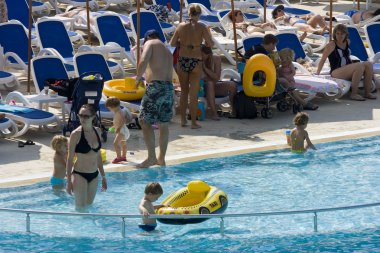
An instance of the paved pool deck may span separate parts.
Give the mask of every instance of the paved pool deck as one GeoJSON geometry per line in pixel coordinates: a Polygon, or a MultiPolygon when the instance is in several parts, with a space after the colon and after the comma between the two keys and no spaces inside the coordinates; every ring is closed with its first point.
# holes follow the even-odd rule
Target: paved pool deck
{"type": "MultiPolygon", "coordinates": [[[[175,116],[169,127],[170,131],[170,137],[167,155],[167,164],[169,165],[211,157],[225,156],[268,149],[287,148],[284,130],[293,128],[292,121],[294,116],[291,111],[281,112],[274,110],[274,117],[270,119],[264,119],[260,117],[250,120],[244,120],[223,118],[219,121],[214,121],[210,119],[200,122],[203,128],[194,130],[189,127],[181,127],[179,123],[179,115],[175,116]]],[[[312,101],[321,107],[316,111],[307,111],[310,115],[310,122],[307,129],[312,141],[316,143],[327,141],[364,136],[380,135],[380,99],[362,102],[352,101],[345,97],[338,100],[329,100],[318,98],[312,101]]],[[[0,139],[0,187],[9,187],[43,181],[47,182],[52,173],[53,159],[53,150],[49,147],[50,141],[54,134],[45,132],[37,128],[33,128],[20,138],[10,139],[0,139]],[[33,140],[36,145],[26,146],[22,148],[18,148],[18,141],[33,140]]],[[[105,165],[106,173],[117,171],[124,171],[135,169],[135,165],[143,160],[147,154],[141,130],[131,130],[131,136],[127,143],[128,149],[134,153],[127,156],[128,162],[123,164],[115,165],[109,163],[105,165]]],[[[301,7],[310,9],[317,13],[325,13],[328,9],[328,3],[321,1],[319,5],[307,1],[304,5],[293,4],[301,7]]],[[[102,145],[107,150],[107,160],[111,161],[115,156],[112,143],[114,135],[109,133],[107,142],[102,145]]],[[[334,5],[334,11],[344,11],[352,8],[352,2],[340,2],[334,5]]],[[[21,74],[20,79],[22,84],[21,91],[26,92],[26,76],[21,74]]],[[[155,131],[157,141],[159,131],[155,131]]]]}

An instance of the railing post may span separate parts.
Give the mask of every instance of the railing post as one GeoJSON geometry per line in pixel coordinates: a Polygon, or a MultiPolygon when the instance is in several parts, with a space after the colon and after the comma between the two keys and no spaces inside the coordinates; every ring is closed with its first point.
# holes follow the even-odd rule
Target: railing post
{"type": "Polygon", "coordinates": [[[26,232],[30,232],[30,214],[28,213],[26,213],[27,217],[26,215],[26,232]]]}
{"type": "Polygon", "coordinates": [[[224,235],[224,221],[223,217],[221,217],[220,224],[220,232],[223,237],[224,235]]]}
{"type": "Polygon", "coordinates": [[[314,219],[313,217],[314,223],[314,232],[318,232],[318,223],[317,216],[317,212],[314,212],[314,219]]]}
{"type": "Polygon", "coordinates": [[[122,217],[121,230],[122,237],[125,238],[125,219],[126,218],[122,217]]]}

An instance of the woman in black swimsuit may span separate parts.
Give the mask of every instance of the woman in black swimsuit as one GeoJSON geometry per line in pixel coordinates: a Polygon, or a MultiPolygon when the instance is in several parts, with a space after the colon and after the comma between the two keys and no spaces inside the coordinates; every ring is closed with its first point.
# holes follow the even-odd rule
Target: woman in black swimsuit
{"type": "Polygon", "coordinates": [[[107,190],[107,184],[100,152],[101,147],[101,143],[98,130],[93,125],[93,121],[95,117],[95,109],[90,105],[83,105],[79,111],[78,115],[81,125],[71,133],[69,141],[69,148],[66,168],[67,178],[67,191],[70,195],[74,192],[76,208],[78,210],[82,210],[92,203],[95,197],[98,185],[98,176],[100,173],[102,180],[102,191],[107,190]],[[74,164],[74,157],[75,153],[77,158],[74,164]]]}
{"type": "Polygon", "coordinates": [[[352,91],[350,97],[352,100],[363,101],[366,99],[376,99],[375,95],[371,94],[371,90],[373,77],[373,66],[371,62],[366,61],[353,63],[350,58],[351,54],[351,51],[349,47],[348,32],[347,27],[342,24],[338,24],[333,31],[333,40],[327,44],[324,50],[320,61],[318,65],[317,73],[315,74],[319,75],[327,58],[329,59],[331,70],[330,69],[331,76],[335,78],[347,80],[352,82],[351,87],[352,91]],[[358,94],[359,81],[363,78],[365,92],[364,97],[358,94]]]}
{"type": "Polygon", "coordinates": [[[200,47],[204,39],[207,45],[211,47],[213,44],[210,32],[207,30],[206,26],[198,22],[202,11],[198,5],[192,5],[189,9],[189,21],[179,24],[170,43],[173,46],[179,47],[179,55],[177,72],[181,87],[180,107],[181,117],[181,125],[185,127],[187,123],[186,118],[186,111],[188,103],[188,97],[190,94],[190,113],[192,122],[191,127],[192,129],[200,128],[196,121],[196,117],[198,108],[198,93],[200,85],[200,80],[202,72],[202,56],[200,47]]]}

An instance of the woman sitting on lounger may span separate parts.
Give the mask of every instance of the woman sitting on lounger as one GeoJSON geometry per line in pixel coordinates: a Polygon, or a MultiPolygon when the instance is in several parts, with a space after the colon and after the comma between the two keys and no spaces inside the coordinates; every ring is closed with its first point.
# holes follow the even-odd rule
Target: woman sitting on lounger
{"type": "MultiPolygon", "coordinates": [[[[344,13],[345,15],[350,16],[354,24],[359,24],[359,23],[368,19],[370,19],[376,16],[379,16],[380,14],[380,9],[376,9],[378,10],[366,10],[362,11],[356,10],[351,10],[344,13]]],[[[379,19],[376,21],[380,20],[380,16],[379,19]]]]}
{"type": "Polygon", "coordinates": [[[212,112],[212,119],[215,120],[219,120],[219,119],[215,105],[215,96],[229,96],[230,104],[232,108],[231,116],[235,117],[234,99],[237,92],[237,84],[233,81],[220,81],[221,73],[221,57],[214,55],[211,48],[203,45],[201,47],[202,54],[203,68],[203,79],[206,87],[206,96],[208,105],[212,112]]]}
{"type": "Polygon", "coordinates": [[[323,35],[324,32],[329,30],[329,29],[326,22],[322,16],[320,15],[310,15],[300,18],[289,16],[285,14],[284,7],[283,5],[278,5],[272,12],[272,18],[274,19],[275,23],[283,21],[284,23],[298,28],[300,31],[323,35]]]}
{"type": "MultiPolygon", "coordinates": [[[[228,16],[231,21],[233,21],[234,18],[235,20],[235,24],[237,29],[240,29],[245,33],[251,34],[255,32],[259,32],[263,33],[266,31],[275,31],[277,30],[276,26],[272,23],[269,22],[265,23],[249,23],[244,20],[244,17],[242,11],[240,10],[235,9],[233,14],[232,9],[229,13],[228,16]]],[[[232,22],[231,23],[231,29],[232,27],[232,22]]]]}
{"type": "Polygon", "coordinates": [[[329,59],[331,69],[330,72],[332,77],[351,81],[352,83],[351,88],[352,90],[350,98],[353,100],[362,101],[366,99],[376,99],[375,95],[371,94],[372,81],[373,77],[373,65],[369,61],[352,63],[351,58],[350,60],[351,52],[349,46],[348,33],[347,26],[340,24],[333,29],[333,40],[327,44],[325,48],[317,69],[317,74],[318,76],[327,58],[329,59]],[[358,94],[358,84],[364,75],[364,86],[365,92],[364,97],[358,94]]]}

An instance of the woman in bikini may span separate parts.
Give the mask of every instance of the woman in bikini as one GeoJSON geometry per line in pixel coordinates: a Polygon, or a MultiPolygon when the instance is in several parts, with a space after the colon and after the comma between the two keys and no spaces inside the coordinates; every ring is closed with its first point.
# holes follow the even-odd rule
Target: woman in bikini
{"type": "Polygon", "coordinates": [[[350,60],[351,51],[349,47],[348,33],[347,26],[340,24],[333,29],[333,40],[325,46],[316,74],[319,75],[322,68],[327,58],[329,59],[331,69],[330,72],[332,77],[352,81],[351,88],[352,89],[350,98],[353,100],[362,101],[366,99],[376,99],[375,95],[371,94],[371,90],[373,77],[373,65],[369,61],[352,63],[351,58],[350,60]],[[358,92],[358,85],[363,76],[365,93],[363,98],[358,92]]]}
{"type": "Polygon", "coordinates": [[[81,125],[71,133],[69,141],[68,160],[67,158],[66,169],[67,181],[66,190],[70,195],[74,193],[76,209],[82,212],[88,205],[92,204],[96,194],[98,185],[98,175],[101,174],[102,191],[107,190],[107,184],[100,151],[101,147],[101,143],[99,135],[99,130],[93,126],[93,121],[96,115],[94,107],[90,105],[83,105],[79,111],[78,115],[81,125]],[[74,155],[76,155],[76,161],[74,164],[74,155]]]}
{"type": "Polygon", "coordinates": [[[244,15],[241,10],[235,9],[234,12],[230,11],[228,15],[228,17],[231,21],[230,27],[232,30],[232,22],[234,18],[235,20],[235,24],[237,29],[239,29],[243,32],[245,33],[252,34],[256,32],[265,33],[265,31],[277,31],[277,30],[276,26],[272,23],[271,22],[263,23],[245,22],[244,15]]]}
{"type": "Polygon", "coordinates": [[[362,11],[358,10],[351,10],[344,13],[345,15],[350,16],[354,24],[358,24],[361,22],[374,17],[379,16],[379,19],[376,21],[379,21],[380,19],[380,9],[376,9],[378,10],[366,10],[362,11]]]}
{"type": "Polygon", "coordinates": [[[329,29],[326,22],[322,16],[320,15],[309,15],[305,17],[302,18],[292,17],[285,14],[284,7],[283,5],[278,5],[272,12],[272,17],[275,23],[282,22],[298,28],[300,31],[323,35],[324,32],[329,30],[329,29]]]}
{"type": "Polygon", "coordinates": [[[202,59],[201,46],[203,39],[206,45],[210,47],[213,46],[211,35],[206,26],[198,22],[201,14],[201,8],[197,5],[192,5],[189,9],[189,20],[178,25],[178,26],[170,43],[173,46],[179,47],[179,54],[177,72],[181,87],[180,107],[181,119],[181,125],[185,127],[187,123],[186,118],[186,111],[188,104],[188,97],[190,94],[190,105],[191,127],[194,129],[202,127],[196,123],[196,118],[198,107],[198,93],[200,86],[200,81],[202,73],[202,59]]]}

